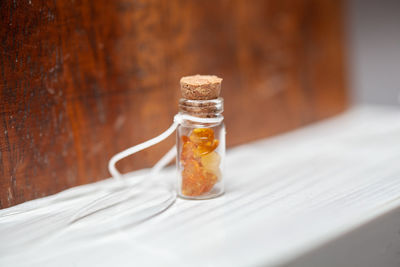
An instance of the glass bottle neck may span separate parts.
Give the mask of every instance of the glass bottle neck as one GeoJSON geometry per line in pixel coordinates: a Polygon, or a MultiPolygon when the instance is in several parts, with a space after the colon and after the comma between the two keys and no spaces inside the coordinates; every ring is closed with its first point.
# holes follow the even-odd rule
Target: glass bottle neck
{"type": "MultiPolygon", "coordinates": [[[[220,98],[209,100],[190,100],[182,98],[179,101],[179,114],[185,114],[196,117],[205,118],[223,118],[222,114],[223,110],[223,98],[219,97],[220,98]]],[[[182,123],[187,126],[208,127],[215,126],[215,123],[201,123],[186,120],[182,123]]],[[[216,123],[219,124],[221,123],[216,123]]]]}
{"type": "Polygon", "coordinates": [[[221,116],[224,109],[223,104],[224,103],[223,98],[220,97],[216,99],[206,100],[190,100],[182,98],[179,101],[179,112],[183,114],[204,118],[213,118],[221,116]]]}

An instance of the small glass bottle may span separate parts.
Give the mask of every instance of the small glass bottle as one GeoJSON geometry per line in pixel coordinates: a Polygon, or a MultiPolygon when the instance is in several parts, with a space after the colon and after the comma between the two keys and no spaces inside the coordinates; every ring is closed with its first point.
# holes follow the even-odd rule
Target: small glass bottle
{"type": "Polygon", "coordinates": [[[207,199],[219,196],[224,193],[224,176],[225,146],[225,128],[222,115],[223,109],[223,98],[219,97],[218,98],[206,100],[191,100],[183,98],[179,100],[179,113],[201,118],[219,118],[221,122],[213,123],[201,123],[188,119],[184,119],[177,129],[177,155],[178,185],[177,192],[180,197],[188,199],[207,199]]]}

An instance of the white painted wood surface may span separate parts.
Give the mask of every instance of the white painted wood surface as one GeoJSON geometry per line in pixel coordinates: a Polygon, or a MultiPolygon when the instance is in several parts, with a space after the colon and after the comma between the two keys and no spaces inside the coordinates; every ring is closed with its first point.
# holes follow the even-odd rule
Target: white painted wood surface
{"type": "MultiPolygon", "coordinates": [[[[8,209],[0,210],[0,266],[213,266],[274,266],[287,263],[298,257],[318,248],[327,242],[344,235],[376,218],[400,207],[400,108],[368,107],[355,108],[335,118],[286,134],[231,149],[227,155],[226,194],[220,198],[204,201],[191,201],[178,199],[167,211],[141,221],[132,220],[133,215],[149,214],[143,203],[156,209],[158,203],[166,198],[167,184],[154,189],[150,184],[146,190],[124,202],[71,224],[67,224],[72,216],[81,208],[105,193],[103,189],[114,184],[110,180],[71,189],[49,197],[28,202],[8,209]]],[[[163,180],[169,185],[174,176],[174,169],[169,169],[156,178],[158,185],[163,180]]],[[[127,184],[133,184],[137,180],[130,178],[127,184]]],[[[228,136],[233,135],[228,126],[228,136]]]]}

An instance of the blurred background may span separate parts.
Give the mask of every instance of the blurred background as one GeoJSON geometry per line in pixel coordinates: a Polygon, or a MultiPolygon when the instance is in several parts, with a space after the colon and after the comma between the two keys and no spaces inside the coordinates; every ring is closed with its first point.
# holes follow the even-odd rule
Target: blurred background
{"type": "MultiPolygon", "coordinates": [[[[168,128],[177,109],[180,76],[196,74],[214,74],[224,78],[222,95],[225,99],[225,115],[228,133],[227,138],[230,147],[292,130],[323,119],[337,115],[357,104],[375,104],[398,105],[400,88],[400,1],[342,0],[265,0],[243,1],[236,0],[172,1],[155,0],[77,1],[70,0],[50,1],[29,0],[25,1],[0,1],[1,18],[0,37],[0,209],[32,199],[55,193],[70,187],[108,178],[107,162],[112,155],[128,147],[153,137],[168,128]]],[[[171,137],[167,141],[122,162],[119,167],[125,172],[152,166],[176,141],[171,137]]]]}
{"type": "Polygon", "coordinates": [[[347,62],[349,71],[348,75],[350,83],[349,88],[353,102],[362,103],[368,103],[390,105],[399,105],[400,101],[400,22],[400,1],[392,0],[375,1],[371,0],[351,0],[346,3],[346,24],[347,40],[346,44],[349,48],[347,62]]]}

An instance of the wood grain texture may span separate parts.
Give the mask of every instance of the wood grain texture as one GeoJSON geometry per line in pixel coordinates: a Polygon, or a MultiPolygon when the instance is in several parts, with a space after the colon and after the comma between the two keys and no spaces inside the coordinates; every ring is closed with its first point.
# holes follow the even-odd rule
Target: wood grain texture
{"type": "MultiPolygon", "coordinates": [[[[225,99],[225,114],[228,133],[227,139],[230,146],[283,132],[338,113],[346,107],[341,1],[294,0],[272,1],[254,0],[251,5],[240,0],[169,1],[107,0],[91,1],[79,0],[42,1],[34,0],[20,1],[0,0],[0,209],[32,199],[55,193],[72,186],[93,182],[108,177],[107,161],[115,152],[159,134],[168,127],[177,110],[180,77],[193,74],[215,74],[224,78],[222,95],[225,99]]],[[[150,166],[172,146],[174,137],[157,146],[121,162],[120,170],[127,171],[150,166]]]]}

